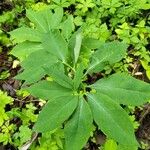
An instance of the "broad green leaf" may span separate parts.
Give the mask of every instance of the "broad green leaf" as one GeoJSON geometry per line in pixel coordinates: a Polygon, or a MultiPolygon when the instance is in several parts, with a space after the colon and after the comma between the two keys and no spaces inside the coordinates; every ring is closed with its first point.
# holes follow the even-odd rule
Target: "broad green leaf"
{"type": "Polygon", "coordinates": [[[119,144],[117,148],[117,150],[138,150],[138,147],[136,146],[127,146],[119,144]]]}
{"type": "Polygon", "coordinates": [[[16,29],[10,32],[9,32],[11,36],[11,40],[12,39],[17,43],[23,42],[25,41],[40,42],[42,41],[43,34],[38,32],[38,31],[35,30],[30,28],[25,27],[21,27],[21,28],[16,29]]]}
{"type": "Polygon", "coordinates": [[[36,25],[37,29],[41,32],[47,33],[48,32],[52,29],[58,29],[60,25],[60,23],[62,19],[63,15],[63,9],[60,7],[58,7],[54,9],[54,13],[51,13],[53,12],[49,9],[44,10],[36,12],[32,10],[27,10],[26,13],[27,11],[27,16],[30,20],[32,22],[36,25]]]}
{"type": "Polygon", "coordinates": [[[25,83],[23,84],[30,84],[35,82],[39,80],[43,77],[44,77],[45,73],[46,74],[44,70],[42,69],[44,68],[38,67],[37,68],[29,69],[26,70],[26,69],[21,73],[19,73],[19,74],[15,76],[15,79],[21,80],[25,80],[25,83]]]}
{"type": "Polygon", "coordinates": [[[117,73],[107,78],[101,79],[91,86],[96,89],[97,93],[101,93],[106,95],[108,96],[114,101],[120,104],[130,105],[134,105],[137,106],[147,102],[150,100],[150,85],[140,80],[138,80],[134,78],[129,75],[122,73],[117,73]]]}
{"type": "Polygon", "coordinates": [[[89,94],[88,97],[88,102],[91,108],[93,115],[95,121],[99,127],[109,138],[113,139],[121,144],[125,145],[129,145],[136,146],[137,144],[137,142],[135,138],[133,125],[132,124],[126,112],[118,104],[111,100],[108,96],[101,94],[92,94],[94,95],[89,94]]]}
{"type": "Polygon", "coordinates": [[[73,16],[69,15],[71,16],[67,16],[69,17],[61,24],[62,33],[65,38],[65,39],[69,40],[69,39],[71,35],[72,31],[74,31],[74,27],[75,29],[73,22],[73,16]]]}
{"type": "Polygon", "coordinates": [[[83,45],[88,48],[91,49],[97,49],[103,45],[104,43],[104,42],[96,39],[90,38],[84,38],[83,41],[82,45],[83,45]]]}
{"type": "Polygon", "coordinates": [[[42,14],[43,12],[42,11],[36,12],[32,10],[26,10],[26,15],[30,20],[30,21],[34,23],[39,31],[42,32],[46,33],[47,32],[47,28],[48,26],[46,21],[43,15],[42,14]]]}
{"type": "Polygon", "coordinates": [[[61,86],[55,82],[54,81],[50,82],[52,81],[41,81],[39,82],[34,84],[27,88],[26,89],[30,94],[36,97],[46,100],[51,100],[57,98],[57,97],[70,96],[73,94],[71,90],[61,86]]]}
{"type": "Polygon", "coordinates": [[[76,38],[77,34],[81,34],[82,33],[82,29],[80,28],[75,32],[74,32],[69,40],[69,42],[68,46],[71,52],[73,53],[74,48],[76,43],[76,38]]]}
{"type": "Polygon", "coordinates": [[[48,26],[48,30],[51,31],[53,29],[58,29],[60,25],[63,15],[63,9],[61,7],[57,7],[57,8],[53,10],[56,12],[52,13],[53,12],[49,9],[43,11],[43,17],[44,17],[46,21],[48,26]]]}
{"type": "Polygon", "coordinates": [[[62,86],[66,87],[67,88],[71,88],[71,89],[73,88],[73,84],[72,79],[65,75],[64,72],[64,67],[62,63],[54,63],[56,64],[49,66],[51,67],[44,67],[45,70],[47,74],[51,76],[54,80],[55,81],[62,86]]]}
{"type": "Polygon", "coordinates": [[[15,56],[21,60],[22,61],[23,60],[33,52],[40,50],[43,50],[42,46],[40,42],[32,42],[26,41],[24,42],[19,44],[15,46],[11,52],[9,53],[15,56]]]}
{"type": "Polygon", "coordinates": [[[48,9],[46,9],[43,13],[48,26],[48,31],[51,31],[52,29],[52,17],[53,13],[48,9]]]}
{"type": "Polygon", "coordinates": [[[104,145],[104,149],[102,150],[117,150],[117,144],[114,140],[110,139],[107,139],[104,145]]]}
{"type": "MultiPolygon", "coordinates": [[[[81,61],[83,66],[84,64],[85,69],[87,67],[89,63],[89,59],[90,59],[92,53],[90,52],[92,52],[91,49],[90,49],[86,46],[83,45],[83,42],[80,49],[80,54],[78,58],[78,62],[80,63],[81,61]]],[[[71,63],[72,63],[74,59],[74,49],[76,42],[76,35],[80,34],[82,31],[81,27],[80,29],[77,30],[71,37],[69,41],[69,46],[68,44],[69,50],[69,55],[70,57],[69,56],[71,63]]]]}
{"type": "Polygon", "coordinates": [[[92,56],[91,61],[91,62],[88,69],[86,73],[97,72],[102,71],[106,65],[110,64],[110,65],[115,63],[119,61],[124,57],[126,53],[127,45],[123,43],[115,41],[114,42],[106,43],[101,46],[97,51],[96,50],[92,56]]]}
{"type": "Polygon", "coordinates": [[[77,68],[74,76],[73,82],[74,86],[74,89],[78,89],[78,88],[80,84],[81,82],[82,84],[82,80],[84,68],[82,64],[82,63],[78,65],[77,64],[77,68]]]}
{"type": "Polygon", "coordinates": [[[53,29],[58,28],[63,17],[63,8],[61,7],[59,7],[54,10],[55,12],[52,16],[51,25],[52,30],[53,29]]]}
{"type": "Polygon", "coordinates": [[[43,40],[43,46],[47,51],[56,56],[60,59],[60,60],[65,61],[68,51],[67,43],[64,38],[63,38],[58,30],[54,30],[53,32],[48,32],[50,33],[46,34],[44,39],[43,40]]]}
{"type": "Polygon", "coordinates": [[[51,101],[48,101],[47,103],[40,113],[37,121],[34,127],[34,130],[40,132],[42,132],[51,131],[60,126],[61,126],[62,123],[69,118],[70,114],[71,115],[75,109],[77,105],[78,99],[78,97],[74,96],[64,96],[55,99],[51,101]]]}
{"type": "Polygon", "coordinates": [[[70,150],[71,147],[71,150],[78,150],[82,149],[84,145],[85,145],[87,141],[90,136],[90,132],[92,131],[92,123],[93,121],[91,111],[88,104],[87,103],[81,96],[79,99],[79,103],[77,108],[72,117],[67,123],[65,127],[65,136],[66,146],[66,150],[70,150]]]}
{"type": "Polygon", "coordinates": [[[79,30],[77,31],[71,35],[71,36],[68,43],[68,49],[69,49],[68,53],[70,61],[72,64],[74,61],[74,50],[76,42],[76,35],[82,32],[79,30]]]}
{"type": "Polygon", "coordinates": [[[24,60],[21,64],[24,70],[22,73],[17,75],[16,78],[18,79],[25,80],[25,83],[28,84],[38,81],[40,79],[46,74],[44,68],[42,67],[50,66],[54,64],[57,60],[56,57],[55,57],[51,54],[43,50],[38,50],[40,51],[36,51],[32,53],[32,54],[28,56],[28,59],[24,60]]]}
{"type": "Polygon", "coordinates": [[[76,64],[78,60],[80,53],[81,46],[82,42],[82,37],[81,33],[77,33],[76,36],[76,40],[74,50],[74,63],[76,64]]]}

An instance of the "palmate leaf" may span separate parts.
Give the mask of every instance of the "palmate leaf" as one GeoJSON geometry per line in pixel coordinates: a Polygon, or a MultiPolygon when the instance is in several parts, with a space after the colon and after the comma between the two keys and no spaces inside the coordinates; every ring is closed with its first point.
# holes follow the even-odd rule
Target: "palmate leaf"
{"type": "Polygon", "coordinates": [[[63,16],[63,8],[57,8],[53,11],[48,9],[43,11],[35,12],[31,10],[27,10],[27,17],[35,24],[35,29],[23,27],[10,32],[14,41],[21,44],[15,47],[12,53],[18,57],[24,59],[21,64],[24,70],[22,73],[17,76],[18,79],[25,80],[26,84],[34,83],[30,87],[26,88],[32,95],[42,99],[49,100],[40,113],[38,120],[34,127],[34,131],[43,132],[50,131],[60,126],[64,123],[65,127],[66,149],[80,150],[86,143],[91,133],[93,118],[101,130],[110,138],[114,139],[121,144],[134,146],[138,145],[135,138],[133,126],[124,110],[120,106],[120,104],[135,105],[139,105],[145,103],[150,97],[149,93],[150,89],[149,85],[141,81],[135,79],[124,74],[116,74],[111,77],[99,80],[94,84],[89,87],[96,89],[96,94],[90,94],[87,92],[85,96],[78,95],[86,91],[85,83],[81,83],[86,74],[96,72],[102,71],[106,65],[110,64],[111,65],[119,61],[125,56],[127,45],[119,42],[103,43],[98,40],[87,38],[82,39],[80,34],[81,28],[70,39],[71,33],[73,30],[73,19],[70,17],[61,24],[63,16]],[[46,75],[50,75],[54,81],[39,81],[46,75]],[[87,71],[83,76],[83,70],[87,67],[87,71]],[[72,72],[67,67],[69,67],[73,70],[72,72]],[[69,76],[74,77],[72,80],[69,76]],[[93,53],[91,58],[92,51],[93,53]]]}
{"type": "Polygon", "coordinates": [[[90,110],[89,106],[83,97],[79,97],[79,103],[77,108],[72,117],[67,123],[65,127],[65,134],[66,146],[66,150],[70,150],[71,147],[71,150],[80,150],[85,145],[87,141],[90,136],[90,132],[92,131],[92,122],[93,122],[91,110],[90,110]]]}
{"type": "Polygon", "coordinates": [[[113,101],[107,96],[103,94],[89,94],[88,97],[88,103],[90,106],[92,111],[93,117],[95,121],[101,130],[110,138],[114,139],[121,144],[131,146],[138,145],[138,144],[135,138],[133,125],[132,124],[127,114],[118,104],[113,101]]]}
{"type": "Polygon", "coordinates": [[[36,51],[32,53],[32,54],[28,56],[28,59],[24,60],[21,64],[24,70],[22,73],[17,75],[16,78],[21,80],[25,80],[25,83],[28,84],[33,83],[37,81],[43,77],[46,73],[43,67],[50,66],[54,64],[57,60],[58,59],[51,54],[43,50],[38,50],[40,51],[36,51]]]}
{"type": "Polygon", "coordinates": [[[60,127],[63,122],[69,118],[69,117],[73,112],[77,106],[78,101],[78,97],[76,96],[63,96],[52,100],[53,101],[48,101],[44,108],[42,110],[34,127],[34,130],[40,132],[52,131],[58,127],[60,127]]]}
{"type": "Polygon", "coordinates": [[[37,83],[36,83],[33,85],[25,89],[31,94],[36,97],[46,100],[51,100],[57,98],[57,97],[70,96],[73,94],[71,89],[66,88],[60,85],[53,81],[41,81],[37,83]]]}
{"type": "Polygon", "coordinates": [[[99,72],[103,70],[105,66],[109,64],[110,65],[115,63],[119,61],[124,57],[126,53],[127,45],[123,43],[115,41],[114,42],[106,43],[100,46],[98,50],[94,52],[93,56],[92,54],[91,62],[87,70],[86,75],[87,73],[96,72],[94,73],[99,72]]]}
{"type": "Polygon", "coordinates": [[[140,80],[138,80],[124,73],[118,73],[106,78],[102,79],[98,81],[94,84],[91,87],[95,88],[97,92],[98,93],[106,95],[112,99],[114,101],[120,104],[131,105],[137,106],[147,102],[150,100],[150,85],[140,80]]]}
{"type": "Polygon", "coordinates": [[[12,39],[17,43],[24,42],[24,41],[41,42],[43,37],[44,33],[47,33],[51,31],[51,29],[58,29],[60,25],[63,15],[63,9],[61,8],[57,8],[53,11],[55,11],[54,15],[49,9],[42,11],[36,12],[32,10],[26,10],[26,14],[30,21],[34,23],[36,27],[36,29],[29,28],[27,27],[22,27],[14,30],[10,32],[11,38],[12,39]]]}

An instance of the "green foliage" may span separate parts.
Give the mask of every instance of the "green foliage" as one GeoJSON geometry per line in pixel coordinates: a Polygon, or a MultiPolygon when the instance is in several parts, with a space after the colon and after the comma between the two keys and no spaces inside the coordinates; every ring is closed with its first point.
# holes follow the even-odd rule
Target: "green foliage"
{"type": "MultiPolygon", "coordinates": [[[[15,42],[10,40],[7,32],[16,28],[24,26],[21,30],[24,30],[24,36],[16,32],[16,39],[18,42],[22,40],[24,41],[14,47],[10,53],[17,57],[22,63],[23,73],[19,74],[17,79],[22,79],[26,81],[25,84],[33,83],[38,81],[42,78],[51,81],[41,81],[28,88],[28,91],[32,93],[35,96],[47,100],[55,99],[62,96],[67,96],[71,94],[76,95],[86,93],[85,87],[87,86],[84,81],[86,80],[87,76],[83,75],[90,64],[91,64],[93,52],[106,42],[117,40],[127,43],[129,46],[127,54],[123,54],[124,59],[112,65],[109,61],[101,63],[104,67],[100,74],[107,76],[115,72],[131,72],[132,75],[142,73],[142,79],[146,75],[148,79],[150,79],[149,66],[150,59],[149,46],[149,39],[150,35],[149,31],[149,19],[148,12],[150,8],[150,0],[143,0],[139,1],[135,0],[84,0],[46,0],[38,2],[34,0],[15,0],[4,2],[4,4],[10,4],[7,8],[2,4],[2,10],[0,16],[0,45],[1,43],[0,52],[9,50],[15,42]],[[67,76],[66,80],[70,80],[72,77],[71,89],[67,88],[69,84],[62,80],[61,76],[65,76],[58,72],[52,72],[44,63],[49,65],[52,61],[48,59],[50,57],[54,63],[51,67],[55,66],[55,62],[59,62],[56,64],[61,64],[60,61],[63,57],[57,58],[59,54],[59,48],[56,55],[53,59],[52,54],[48,54],[47,52],[42,53],[43,49],[52,46],[47,42],[47,38],[52,39],[48,36],[54,32],[46,34],[40,30],[46,31],[41,28],[35,17],[38,13],[38,19],[42,20],[42,24],[48,31],[50,27],[59,30],[61,35],[67,44],[68,51],[62,66],[63,73],[67,76]],[[82,31],[77,33],[82,33],[82,43],[78,48],[79,56],[76,52],[76,65],[74,56],[75,52],[76,34],[75,34],[72,47],[70,49],[72,33],[82,26],[82,31]],[[28,18],[25,17],[25,13],[26,9],[29,17],[33,23],[29,22],[28,18]],[[133,68],[137,65],[139,65],[139,69],[133,68]],[[32,34],[25,34],[30,30],[32,34]],[[27,26],[28,26],[32,27],[28,31],[27,26]],[[51,18],[44,23],[47,18],[51,18]],[[27,41],[27,37],[32,41],[27,41]],[[46,77],[45,74],[51,75],[46,77]],[[36,11],[37,12],[32,11],[31,8],[36,11]],[[60,86],[61,82],[64,86],[60,86]],[[51,11],[49,14],[49,8],[51,11]],[[44,35],[45,38],[41,37],[44,35]]],[[[0,120],[3,120],[3,124],[0,129],[1,133],[0,135],[3,145],[10,144],[19,147],[24,143],[20,140],[14,140],[13,136],[16,132],[19,138],[19,128],[22,126],[29,129],[36,120],[38,114],[35,115],[35,108],[32,104],[32,100],[27,106],[24,101],[19,103],[16,99],[13,105],[9,104],[14,108],[8,112],[4,107],[0,108],[0,112],[2,112],[3,116],[0,120]],[[20,120],[12,123],[12,120],[17,117],[20,120]],[[22,103],[26,106],[21,107],[22,103]],[[23,125],[19,124],[23,121],[23,125]],[[10,130],[6,130],[7,127],[10,130]]],[[[35,147],[32,149],[60,149],[60,146],[57,145],[56,138],[51,138],[51,133],[46,135],[44,134],[37,139],[39,145],[35,142],[35,147]]],[[[0,76],[0,80],[7,80],[12,71],[10,70],[2,70],[0,76]]],[[[129,118],[134,126],[136,130],[139,124],[135,121],[135,117],[130,114],[129,118]]],[[[19,90],[18,90],[17,97],[24,98],[29,95],[19,90]]],[[[53,135],[57,134],[59,138],[60,132],[54,131],[53,135]]],[[[44,103],[41,99],[38,105],[43,105],[44,103]]],[[[134,149],[132,148],[128,148],[121,146],[121,149],[134,149]]],[[[142,148],[146,149],[146,145],[142,143],[142,148]]],[[[28,104],[30,98],[27,97],[27,102],[28,104]]],[[[55,51],[48,50],[51,51],[55,56],[55,51]]],[[[60,41],[55,40],[57,44],[60,41]]],[[[92,77],[93,70],[90,73],[92,77]]],[[[98,68],[95,72],[99,72],[98,68]]],[[[99,56],[101,59],[101,54],[99,54],[99,56]]]]}
{"type": "Polygon", "coordinates": [[[126,53],[126,49],[127,45],[125,44],[121,44],[118,42],[114,42],[110,43],[104,44],[103,45],[99,47],[99,50],[95,52],[92,56],[92,59],[90,64],[86,72],[87,73],[102,71],[107,64],[111,65],[119,61],[124,57],[126,53]]]}
{"type": "Polygon", "coordinates": [[[0,143],[3,143],[3,145],[7,145],[9,143],[17,147],[21,147],[23,144],[29,140],[30,140],[32,134],[32,130],[27,126],[29,126],[31,122],[35,122],[37,119],[37,115],[34,114],[35,108],[32,103],[26,105],[26,108],[23,108],[22,110],[18,108],[13,108],[7,112],[6,105],[13,105],[11,104],[15,101],[9,96],[7,96],[7,94],[1,91],[0,92],[0,111],[1,115],[0,120],[0,143]],[[19,131],[17,130],[17,126],[11,121],[15,118],[17,118],[17,117],[22,121],[22,125],[19,127],[19,131]]]}
{"type": "Polygon", "coordinates": [[[11,137],[14,132],[16,128],[14,124],[10,124],[7,120],[7,122],[1,126],[0,131],[1,129],[0,138],[0,143],[3,143],[3,145],[7,145],[8,143],[12,143],[12,137],[11,137]]]}
{"type": "Polygon", "coordinates": [[[105,142],[103,150],[117,150],[117,143],[114,141],[110,139],[109,139],[105,142]]]}
{"type": "Polygon", "coordinates": [[[65,129],[65,133],[66,149],[70,149],[71,146],[73,150],[82,149],[82,148],[85,144],[88,139],[89,136],[90,138],[90,134],[92,130],[92,121],[93,123],[92,114],[90,108],[87,102],[81,97],[79,97],[79,103],[75,112],[75,113],[72,117],[68,122],[66,125],[65,129]],[[82,133],[82,138],[78,138],[81,136],[82,133]],[[73,143],[73,148],[72,146],[73,143]]]}
{"type": "Polygon", "coordinates": [[[14,137],[14,143],[17,147],[19,145],[23,145],[23,144],[31,139],[32,131],[28,126],[27,126],[21,125],[23,126],[20,126],[19,130],[20,131],[15,133],[13,139],[14,137]]]}
{"type": "Polygon", "coordinates": [[[78,11],[79,10],[81,9],[81,12],[84,13],[88,11],[88,8],[92,8],[96,5],[93,3],[93,0],[77,0],[78,3],[76,7],[78,11]]]}
{"type": "Polygon", "coordinates": [[[42,136],[38,138],[38,144],[35,142],[32,144],[30,149],[33,150],[62,150],[63,148],[64,142],[63,144],[64,137],[64,133],[62,129],[56,129],[50,132],[42,133],[42,136]]]}
{"type": "Polygon", "coordinates": [[[150,59],[146,60],[141,60],[141,63],[143,67],[146,71],[146,76],[147,74],[148,79],[150,79],[150,68],[149,63],[150,61],[147,61],[150,59]]]}
{"type": "Polygon", "coordinates": [[[119,107],[117,103],[112,101],[109,97],[101,93],[97,93],[99,94],[95,94],[89,95],[89,104],[92,110],[93,116],[95,121],[104,133],[109,137],[114,139],[120,143],[121,144],[129,145],[129,146],[137,144],[133,134],[133,127],[130,121],[129,120],[128,116],[123,109],[119,107]],[[123,140],[126,139],[126,141],[123,140]],[[111,127],[110,125],[111,123],[111,127]],[[121,138],[120,136],[121,134],[121,138]],[[100,114],[102,115],[99,115],[100,114]]]}
{"type": "Polygon", "coordinates": [[[137,147],[132,147],[121,145],[119,144],[118,146],[117,144],[114,140],[110,139],[107,139],[102,149],[103,150],[137,150],[137,147]]]}
{"type": "MultiPolygon", "coordinates": [[[[150,84],[138,80],[125,73],[116,73],[97,81],[91,85],[88,85],[87,80],[87,75],[103,71],[106,66],[113,65],[124,58],[126,53],[127,45],[122,42],[117,41],[104,43],[102,41],[94,39],[88,39],[88,41],[95,41],[95,43],[90,44],[86,41],[88,36],[81,36],[80,32],[75,32],[72,36],[68,36],[65,31],[62,30],[61,22],[65,21],[66,17],[63,17],[63,11],[58,6],[52,11],[48,9],[42,11],[36,12],[27,9],[27,16],[34,24],[34,28],[23,27],[15,30],[10,33],[15,42],[22,44],[22,42],[30,42],[34,47],[32,52],[27,51],[22,52],[27,56],[21,64],[25,70],[17,77],[20,79],[25,80],[29,87],[25,89],[35,96],[44,99],[48,101],[40,113],[37,121],[34,126],[34,131],[45,133],[60,127],[63,125],[65,133],[65,149],[69,150],[72,145],[74,150],[78,150],[84,147],[91,134],[93,121],[94,121],[101,130],[106,134],[108,138],[113,139],[121,145],[131,147],[138,147],[139,145],[135,138],[133,125],[127,114],[120,104],[129,105],[141,105],[149,101],[150,97],[150,84]],[[39,81],[42,79],[44,80],[45,75],[51,77],[54,81],[39,81]],[[37,47],[36,43],[40,43],[41,49],[37,47]],[[88,55],[82,54],[88,51],[88,55]],[[87,60],[86,65],[85,64],[85,59],[87,60]],[[32,36],[31,36],[34,32],[36,33],[32,36]],[[55,17],[55,22],[53,19],[55,17]]],[[[114,9],[109,10],[112,14],[122,5],[118,1],[114,1],[114,9]]],[[[87,7],[94,7],[92,1],[81,1],[81,3],[87,3],[87,7]]],[[[66,31],[71,35],[71,30],[66,31]]],[[[60,3],[60,1],[55,1],[55,3],[60,3]]],[[[109,7],[111,7],[111,3],[108,3],[109,7]]],[[[85,12],[88,10],[80,9],[85,12]]],[[[15,50],[13,50],[13,51],[15,55],[15,50]]]]}
{"type": "Polygon", "coordinates": [[[8,120],[8,116],[6,112],[5,113],[5,108],[7,104],[12,104],[13,103],[13,99],[11,97],[7,96],[7,94],[2,92],[1,90],[0,93],[0,115],[1,113],[0,122],[0,126],[2,126],[5,121],[8,120]]]}
{"type": "Polygon", "coordinates": [[[0,74],[0,80],[7,79],[10,75],[9,71],[7,69],[6,71],[2,71],[0,74]]]}
{"type": "Polygon", "coordinates": [[[144,102],[145,103],[149,100],[150,94],[149,92],[150,88],[149,84],[148,83],[144,83],[143,85],[143,82],[136,79],[126,74],[120,73],[112,75],[108,78],[104,79],[102,79],[98,81],[94,84],[91,86],[96,89],[97,93],[100,93],[106,95],[115,101],[115,102],[126,105],[131,105],[136,106],[140,105],[144,102]],[[122,81],[126,81],[127,82],[122,82],[122,81]]]}

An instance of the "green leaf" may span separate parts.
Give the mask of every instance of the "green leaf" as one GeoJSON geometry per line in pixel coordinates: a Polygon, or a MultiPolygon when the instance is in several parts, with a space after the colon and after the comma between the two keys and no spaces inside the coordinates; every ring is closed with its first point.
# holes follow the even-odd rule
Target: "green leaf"
{"type": "Polygon", "coordinates": [[[11,52],[9,53],[15,56],[21,60],[22,61],[23,60],[32,53],[39,50],[43,50],[42,45],[41,43],[37,42],[32,42],[26,41],[24,42],[19,44],[15,46],[11,52]]]}
{"type": "Polygon", "coordinates": [[[36,12],[32,10],[26,10],[26,15],[30,20],[30,21],[34,23],[39,31],[42,32],[46,33],[47,32],[47,28],[48,26],[44,17],[42,14],[42,11],[36,12]]]}
{"type": "Polygon", "coordinates": [[[81,33],[77,33],[76,36],[76,40],[74,50],[74,63],[76,64],[78,60],[80,53],[81,46],[82,42],[82,37],[81,33]]]}
{"type": "Polygon", "coordinates": [[[108,43],[103,44],[97,51],[96,50],[92,56],[91,61],[91,62],[88,69],[86,73],[97,72],[102,71],[106,65],[110,64],[110,65],[115,63],[119,61],[125,56],[126,52],[127,46],[126,44],[115,41],[114,42],[108,43]]]}
{"type": "Polygon", "coordinates": [[[42,69],[44,68],[38,67],[36,68],[35,68],[28,70],[25,69],[24,71],[15,76],[15,79],[20,80],[25,80],[24,84],[30,84],[35,82],[39,80],[43,77],[44,77],[45,73],[46,74],[44,70],[42,69]]]}
{"type": "Polygon", "coordinates": [[[25,27],[21,27],[21,28],[16,29],[10,32],[9,32],[11,36],[11,39],[14,39],[15,42],[18,43],[26,41],[39,42],[41,42],[43,35],[44,34],[40,33],[37,31],[33,29],[25,27]]]}
{"type": "Polygon", "coordinates": [[[93,115],[95,121],[99,127],[109,138],[113,139],[121,144],[126,145],[137,145],[137,142],[135,138],[133,125],[132,124],[127,114],[118,104],[111,100],[108,96],[101,94],[97,94],[93,95],[89,94],[88,97],[88,102],[91,108],[93,115]]]}
{"type": "Polygon", "coordinates": [[[44,16],[48,26],[48,31],[51,31],[52,29],[52,19],[53,13],[48,9],[47,9],[43,12],[43,16],[44,16]]]}
{"type": "Polygon", "coordinates": [[[36,12],[32,10],[27,10],[26,13],[27,11],[27,16],[30,20],[32,22],[36,25],[38,31],[46,33],[52,30],[53,29],[58,29],[60,25],[61,19],[62,21],[63,13],[63,9],[61,7],[57,7],[57,8],[53,10],[56,12],[52,13],[53,12],[49,9],[48,9],[36,12]]]}
{"type": "Polygon", "coordinates": [[[82,64],[78,64],[80,65],[77,65],[77,67],[74,77],[73,81],[74,87],[74,89],[78,89],[79,86],[82,82],[82,80],[84,68],[82,64]]]}
{"type": "Polygon", "coordinates": [[[138,150],[138,147],[136,146],[129,146],[125,145],[127,146],[119,144],[117,148],[117,150],[138,150]]]}
{"type": "Polygon", "coordinates": [[[114,140],[110,139],[107,139],[104,146],[104,150],[117,150],[117,144],[114,140]]]}
{"type": "Polygon", "coordinates": [[[55,64],[49,67],[44,67],[45,70],[47,74],[51,76],[54,80],[55,81],[62,86],[66,87],[67,88],[71,88],[71,89],[73,88],[73,84],[72,79],[65,75],[64,72],[64,67],[62,63],[55,63],[55,64]]]}
{"type": "Polygon", "coordinates": [[[75,29],[73,22],[73,16],[69,15],[71,16],[67,16],[69,17],[61,24],[62,33],[65,38],[65,39],[69,40],[69,39],[71,35],[72,31],[74,31],[74,27],[75,29]]]}
{"type": "Polygon", "coordinates": [[[1,109],[5,108],[6,104],[11,104],[13,102],[13,98],[7,95],[7,93],[4,93],[4,92],[0,90],[0,98],[1,96],[0,105],[0,109],[1,109]]]}
{"type": "MultiPolygon", "coordinates": [[[[32,136],[32,130],[27,126],[23,125],[19,127],[19,133],[16,133],[16,138],[15,136],[16,139],[20,138],[20,141],[21,145],[30,140],[32,136]]],[[[14,135],[15,135],[15,134],[14,133],[14,135]]]]}
{"type": "Polygon", "coordinates": [[[48,26],[48,30],[51,31],[53,29],[58,29],[60,25],[63,15],[63,9],[61,7],[57,7],[57,8],[53,10],[56,12],[52,13],[53,12],[49,9],[47,9],[43,11],[43,17],[44,17],[46,21],[48,26]]]}
{"type": "Polygon", "coordinates": [[[58,28],[63,17],[63,8],[61,7],[57,7],[54,11],[56,12],[52,15],[51,26],[52,29],[58,28]]]}
{"type": "Polygon", "coordinates": [[[140,9],[147,10],[149,10],[150,8],[150,4],[142,4],[141,6],[140,4],[140,9]]]}
{"type": "Polygon", "coordinates": [[[76,42],[76,35],[81,33],[81,29],[79,29],[74,33],[72,34],[70,39],[69,40],[68,46],[69,52],[68,51],[69,55],[69,58],[72,64],[74,60],[74,50],[76,42]]]}
{"type": "Polygon", "coordinates": [[[142,81],[138,80],[134,78],[129,75],[122,73],[117,73],[107,78],[101,79],[91,86],[96,89],[97,93],[101,93],[106,95],[112,99],[114,101],[120,104],[130,105],[134,105],[137,106],[147,102],[150,100],[150,86],[149,84],[142,81]]]}
{"type": "Polygon", "coordinates": [[[18,79],[25,80],[25,83],[28,84],[35,82],[42,78],[46,73],[44,69],[42,68],[44,67],[53,65],[57,60],[56,57],[53,56],[49,53],[43,50],[44,51],[38,50],[40,51],[36,51],[32,53],[32,54],[28,56],[28,59],[24,60],[21,64],[24,70],[22,73],[17,75],[16,78],[18,79]]]}
{"type": "Polygon", "coordinates": [[[65,136],[66,146],[66,150],[70,150],[70,147],[73,150],[77,150],[82,149],[84,145],[85,145],[87,141],[90,136],[90,132],[92,131],[92,123],[93,121],[91,111],[88,104],[87,103],[81,96],[79,99],[79,104],[71,119],[68,121],[65,127],[65,136]]]}
{"type": "Polygon", "coordinates": [[[67,43],[64,38],[63,38],[58,30],[53,30],[55,31],[50,32],[47,34],[46,34],[44,39],[43,40],[43,46],[47,51],[56,56],[60,59],[60,60],[65,61],[68,51],[68,47],[67,43]]]}
{"type": "Polygon", "coordinates": [[[82,44],[83,45],[88,48],[91,49],[97,49],[103,45],[104,43],[104,42],[96,39],[90,38],[84,38],[82,44]]]}
{"type": "Polygon", "coordinates": [[[55,82],[53,81],[41,81],[39,82],[34,84],[27,88],[25,88],[30,94],[36,97],[46,100],[51,100],[57,98],[57,97],[70,96],[73,94],[72,90],[61,86],[55,82]]]}
{"type": "Polygon", "coordinates": [[[64,97],[60,97],[48,102],[45,106],[40,113],[37,121],[34,127],[34,130],[40,132],[52,131],[53,130],[60,126],[61,126],[62,123],[69,118],[69,117],[73,112],[75,109],[77,105],[78,99],[78,97],[72,96],[62,96],[64,97]]]}

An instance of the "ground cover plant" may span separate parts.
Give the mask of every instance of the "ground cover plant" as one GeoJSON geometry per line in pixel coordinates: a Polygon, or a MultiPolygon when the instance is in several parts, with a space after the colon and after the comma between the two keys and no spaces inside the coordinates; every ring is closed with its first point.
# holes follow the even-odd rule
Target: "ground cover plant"
{"type": "Polygon", "coordinates": [[[70,16],[61,24],[61,19],[63,16],[63,12],[62,8],[57,8],[53,14],[50,10],[45,10],[37,13],[27,9],[27,16],[35,25],[35,29],[24,27],[15,30],[10,33],[12,38],[19,43],[13,50],[12,54],[18,51],[20,53],[25,53],[26,58],[21,63],[24,70],[21,74],[17,75],[17,79],[25,80],[25,84],[34,84],[27,88],[26,88],[31,94],[42,99],[49,100],[39,115],[37,122],[34,127],[35,132],[42,132],[51,131],[64,124],[66,149],[70,149],[71,145],[73,145],[72,149],[81,149],[86,143],[92,131],[92,125],[93,119],[99,127],[109,138],[113,138],[120,144],[128,146],[139,146],[134,136],[134,131],[133,126],[130,122],[129,118],[121,107],[119,107],[119,104],[130,105],[139,105],[147,102],[150,97],[150,88],[149,84],[137,80],[124,73],[115,74],[107,78],[101,79],[90,85],[86,85],[86,79],[88,74],[97,73],[103,70],[105,66],[114,64],[122,59],[126,53],[127,45],[116,41],[108,43],[102,43],[98,40],[82,37],[82,31],[79,31],[71,36],[73,29],[73,22],[70,16]],[[46,75],[49,75],[53,81],[38,81],[46,75]],[[91,53],[87,56],[82,55],[81,53],[86,54],[86,49],[91,53]],[[62,28],[64,23],[67,28],[62,28]],[[90,60],[85,63],[84,59],[90,60]],[[94,41],[96,45],[92,45],[94,41]]]}
{"type": "MultiPolygon", "coordinates": [[[[148,140],[144,141],[139,139],[139,135],[134,135],[135,130],[141,134],[142,128],[148,119],[149,113],[149,104],[147,103],[150,99],[150,87],[148,83],[141,81],[135,78],[143,79],[149,83],[149,26],[149,18],[148,14],[149,6],[149,1],[143,0],[140,5],[136,1],[132,0],[128,2],[119,0],[115,1],[91,1],[93,0],[79,1],[55,0],[51,1],[35,2],[31,0],[22,4],[22,2],[14,1],[15,7],[12,11],[13,12],[4,13],[5,19],[1,21],[2,32],[1,33],[2,54],[1,56],[4,61],[0,62],[3,66],[1,70],[1,89],[8,92],[9,96],[5,93],[1,92],[2,102],[0,109],[4,117],[1,120],[1,127],[0,142],[7,146],[6,149],[11,146],[20,148],[39,149],[101,149],[107,150],[116,149],[149,149],[148,140]],[[11,49],[13,43],[15,46],[8,57],[6,48],[11,49]],[[14,13],[19,13],[20,17],[16,17],[14,13]],[[17,66],[20,62],[22,69],[17,66]],[[9,21],[10,14],[14,14],[9,21]],[[20,27],[11,32],[12,28],[17,28],[20,27]],[[13,80],[14,74],[18,74],[13,80]],[[105,140],[99,136],[99,134],[103,136],[105,140]],[[3,55],[7,56],[5,61],[3,55]],[[22,84],[22,90],[19,90],[22,84]],[[137,113],[141,113],[140,117],[137,113]],[[7,65],[6,61],[10,62],[7,65]],[[32,9],[25,9],[32,7],[32,9]],[[9,37],[10,33],[11,39],[9,37]]],[[[149,126],[147,121],[146,133],[145,139],[148,139],[148,132],[149,126]]]]}

